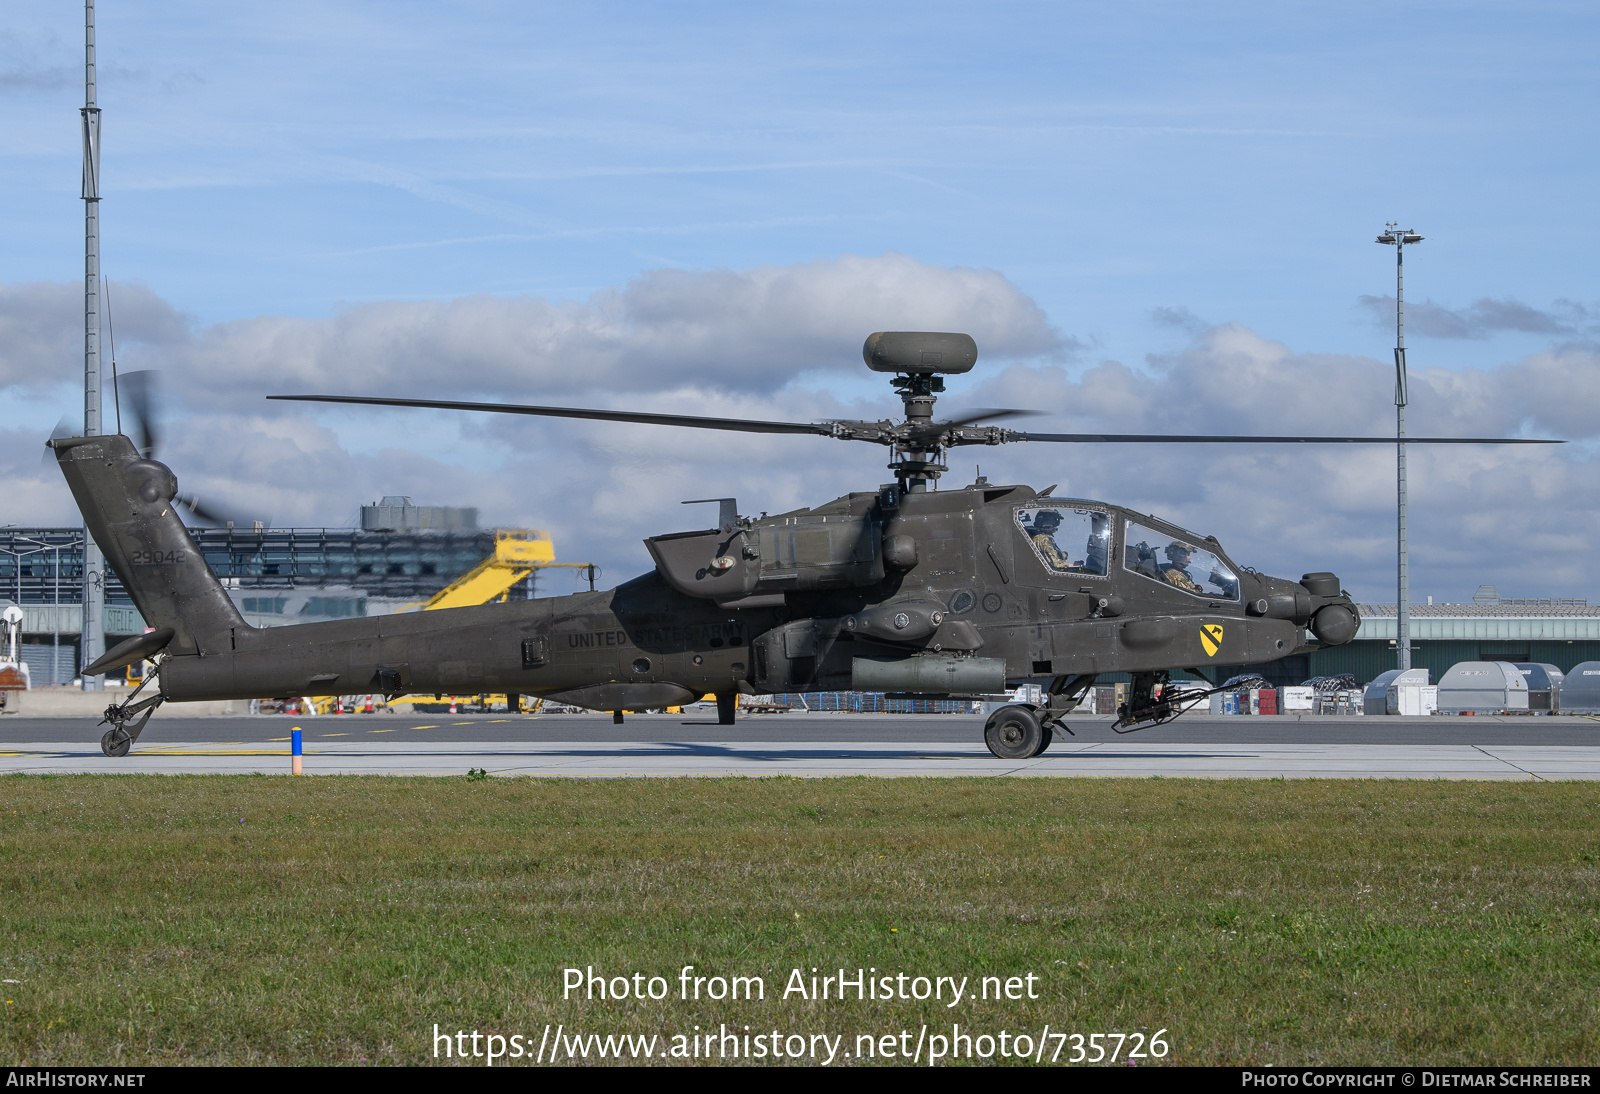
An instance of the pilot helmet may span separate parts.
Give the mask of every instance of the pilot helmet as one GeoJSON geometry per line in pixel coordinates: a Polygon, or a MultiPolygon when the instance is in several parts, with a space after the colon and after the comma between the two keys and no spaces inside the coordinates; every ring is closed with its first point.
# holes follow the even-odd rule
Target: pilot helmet
{"type": "Polygon", "coordinates": [[[1188,562],[1193,553],[1193,548],[1180,542],[1172,542],[1165,549],[1165,553],[1169,561],[1178,562],[1181,555],[1184,562],[1188,562]]]}
{"type": "Polygon", "coordinates": [[[1048,533],[1059,527],[1063,521],[1059,512],[1049,509],[1038,511],[1033,521],[1033,527],[1036,532],[1048,533]]]}

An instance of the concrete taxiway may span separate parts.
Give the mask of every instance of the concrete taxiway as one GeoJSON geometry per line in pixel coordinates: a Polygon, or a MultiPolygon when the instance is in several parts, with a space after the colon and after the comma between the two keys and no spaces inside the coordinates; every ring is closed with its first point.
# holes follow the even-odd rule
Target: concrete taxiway
{"type": "Polygon", "coordinates": [[[306,774],[461,775],[472,768],[498,775],[585,777],[809,777],[1094,776],[1256,778],[1600,779],[1600,721],[1585,718],[1509,717],[1479,718],[1187,717],[1165,726],[1122,736],[1111,731],[1109,717],[1074,719],[1075,737],[1058,735],[1046,755],[1023,761],[999,761],[983,747],[978,715],[744,714],[731,728],[697,715],[632,715],[619,727],[604,715],[267,717],[154,719],[130,756],[111,760],[98,750],[100,727],[79,718],[0,718],[0,773],[283,774],[289,770],[289,729],[302,727],[306,774]]]}

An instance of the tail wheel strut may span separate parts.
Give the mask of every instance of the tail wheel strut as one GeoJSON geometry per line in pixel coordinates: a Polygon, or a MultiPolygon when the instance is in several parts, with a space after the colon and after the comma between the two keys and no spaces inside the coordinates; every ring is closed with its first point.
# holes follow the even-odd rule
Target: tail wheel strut
{"type": "Polygon", "coordinates": [[[148,674],[122,704],[112,704],[105,709],[101,724],[111,723],[111,728],[102,735],[101,748],[106,756],[116,758],[126,756],[148,723],[156,708],[166,700],[160,693],[135,703],[134,698],[150,682],[160,676],[159,664],[154,671],[148,674]]]}

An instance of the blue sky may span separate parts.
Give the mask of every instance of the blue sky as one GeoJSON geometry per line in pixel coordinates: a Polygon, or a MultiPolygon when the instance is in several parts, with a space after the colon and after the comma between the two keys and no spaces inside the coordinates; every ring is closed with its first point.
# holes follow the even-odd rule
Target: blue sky
{"type": "MultiPolygon", "coordinates": [[[[1114,363],[1157,373],[1227,323],[1302,355],[1385,360],[1393,340],[1380,298],[1393,291],[1393,254],[1371,241],[1394,218],[1428,237],[1407,261],[1413,368],[1489,374],[1577,345],[1591,361],[1600,303],[1596,263],[1596,8],[1581,4],[802,4],[154,4],[107,1],[99,8],[106,276],[141,285],[196,336],[282,329],[278,321],[332,322],[360,306],[441,305],[477,294],[583,309],[657,273],[809,269],[847,257],[903,256],[928,269],[994,271],[1043,314],[1045,334],[993,339],[975,383],[996,385],[1006,365],[1042,370],[1040,384],[1076,384],[1114,363]]],[[[77,199],[82,7],[13,7],[0,25],[0,285],[67,284],[81,275],[82,203],[77,199]]],[[[467,493],[520,473],[496,445],[538,443],[525,435],[428,417],[425,446],[392,420],[317,413],[294,419],[351,458],[417,450],[416,481],[383,492],[467,493]]],[[[854,370],[849,347],[878,325],[807,345],[816,363],[774,349],[761,329],[734,324],[746,360],[778,359],[761,391],[771,414],[803,418],[833,400],[881,399],[877,381],[854,370]]],[[[14,360],[0,410],[18,437],[73,406],[71,339],[43,357],[14,360]]],[[[567,402],[653,402],[657,388],[696,406],[725,396],[676,365],[655,377],[643,355],[638,379],[585,390],[563,382],[567,402]]],[[[550,399],[549,373],[486,377],[445,355],[432,377],[439,395],[550,399]]],[[[1377,495],[1357,514],[1363,546],[1327,544],[1381,598],[1385,518],[1377,495]]],[[[593,482],[571,494],[483,493],[491,519],[557,521],[547,510],[593,494],[593,482]]],[[[1172,428],[1245,432],[1272,425],[1270,409],[1211,401],[1172,428]]],[[[1361,374],[1381,387],[1351,419],[1302,422],[1305,431],[1381,432],[1389,419],[1381,373],[1361,374]]],[[[133,364],[161,365],[174,351],[130,310],[125,354],[133,364]]],[[[1489,552],[1438,577],[1454,599],[1501,563],[1489,552]]],[[[294,518],[334,522],[355,509],[330,494],[294,518]]],[[[1278,492],[1300,494],[1325,482],[1286,465],[1278,492]]],[[[1150,408],[1129,407],[1096,423],[1133,430],[1150,408]]],[[[324,388],[349,389],[333,355],[322,356],[324,388]]],[[[875,460],[847,462],[844,489],[874,475],[875,460]]],[[[228,360],[216,359],[205,382],[229,390],[228,360]]],[[[319,445],[275,422],[276,436],[311,452],[319,445]]],[[[573,523],[573,549],[610,550],[573,523]]],[[[1549,457],[1580,479],[1587,453],[1549,457]]],[[[211,401],[194,414],[263,412],[211,401]]],[[[641,564],[643,551],[616,549],[615,566],[641,564]]],[[[421,394],[427,370],[397,376],[421,394]]],[[[54,512],[41,482],[37,516],[54,512]]],[[[1529,417],[1497,428],[1550,427],[1529,417]]],[[[1441,506],[1473,504],[1441,489],[1441,506]]],[[[245,472],[221,485],[248,491],[245,472]]]]}

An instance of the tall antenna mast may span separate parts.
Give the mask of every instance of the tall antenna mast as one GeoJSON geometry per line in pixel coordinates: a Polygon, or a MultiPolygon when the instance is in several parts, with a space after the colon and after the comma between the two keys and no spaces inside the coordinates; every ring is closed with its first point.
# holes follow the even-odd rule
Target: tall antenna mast
{"type": "Polygon", "coordinates": [[[1410,637],[1406,443],[1406,407],[1408,403],[1407,376],[1404,335],[1403,255],[1405,246],[1422,242],[1424,238],[1410,230],[1400,230],[1397,223],[1391,222],[1375,242],[1394,246],[1397,260],[1396,345],[1394,352],[1396,372],[1395,404],[1397,409],[1397,528],[1398,550],[1397,583],[1397,668],[1405,670],[1412,668],[1410,637]]]}
{"type": "MultiPolygon", "coordinates": [[[[83,153],[82,197],[85,202],[84,408],[84,436],[101,434],[100,318],[99,295],[100,273],[98,212],[100,172],[101,119],[96,102],[96,57],[94,0],[85,0],[86,24],[85,83],[86,102],[81,112],[83,153]]],[[[104,614],[103,557],[85,525],[84,538],[84,582],[80,669],[104,653],[104,614]]],[[[103,678],[83,676],[81,685],[85,691],[103,690],[103,678]]]]}

